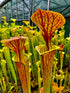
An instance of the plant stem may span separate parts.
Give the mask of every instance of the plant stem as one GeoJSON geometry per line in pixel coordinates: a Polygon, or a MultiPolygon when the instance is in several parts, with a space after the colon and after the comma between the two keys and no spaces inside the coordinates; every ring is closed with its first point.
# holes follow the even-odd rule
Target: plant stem
{"type": "Polygon", "coordinates": [[[11,73],[16,84],[17,86],[17,79],[15,71],[13,67],[13,66],[10,55],[9,48],[5,47],[3,48],[4,50],[4,55],[9,69],[11,73]]]}
{"type": "Polygon", "coordinates": [[[69,75],[69,80],[68,84],[70,85],[70,72],[69,75]]]}
{"type": "Polygon", "coordinates": [[[54,83],[55,75],[56,67],[56,63],[55,61],[54,66],[53,77],[53,81],[54,83]]]}
{"type": "Polygon", "coordinates": [[[68,72],[68,68],[66,68],[66,74],[64,83],[64,87],[66,87],[67,78],[68,72]]]}
{"type": "Polygon", "coordinates": [[[30,83],[31,79],[30,77],[31,73],[31,68],[29,68],[29,93],[31,93],[31,85],[30,83]]]}
{"type": "Polygon", "coordinates": [[[40,93],[41,84],[40,77],[40,67],[38,65],[38,92],[40,93]]]}

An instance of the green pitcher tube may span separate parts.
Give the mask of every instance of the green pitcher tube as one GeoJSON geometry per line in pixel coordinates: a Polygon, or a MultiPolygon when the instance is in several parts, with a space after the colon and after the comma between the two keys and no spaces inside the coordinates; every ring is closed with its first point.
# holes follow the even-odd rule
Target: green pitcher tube
{"type": "Polygon", "coordinates": [[[58,47],[56,47],[52,49],[51,49],[48,51],[45,45],[40,45],[36,47],[36,49],[39,53],[41,57],[42,71],[43,81],[43,85],[44,93],[50,93],[50,89],[51,79],[52,74],[53,60],[56,49],[58,49],[58,47]]]}

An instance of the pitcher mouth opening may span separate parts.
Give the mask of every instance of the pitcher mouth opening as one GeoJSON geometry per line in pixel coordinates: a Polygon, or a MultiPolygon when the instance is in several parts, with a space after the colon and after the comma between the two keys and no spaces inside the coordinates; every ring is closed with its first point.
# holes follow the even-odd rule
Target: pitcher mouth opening
{"type": "Polygon", "coordinates": [[[55,50],[59,49],[59,46],[53,45],[52,43],[52,47],[48,50],[46,45],[44,44],[45,45],[40,45],[35,47],[39,54],[42,55],[55,50]]]}

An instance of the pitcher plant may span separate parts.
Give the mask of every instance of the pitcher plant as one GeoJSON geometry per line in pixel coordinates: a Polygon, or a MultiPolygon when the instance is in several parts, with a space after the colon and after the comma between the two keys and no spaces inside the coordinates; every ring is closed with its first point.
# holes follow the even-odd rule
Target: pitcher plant
{"type": "Polygon", "coordinates": [[[36,49],[39,53],[41,57],[42,68],[43,82],[43,93],[50,93],[50,89],[51,79],[52,72],[53,60],[56,49],[60,48],[59,47],[52,44],[51,41],[52,36],[54,32],[62,26],[63,26],[65,22],[65,18],[61,14],[56,12],[43,10],[39,8],[31,17],[31,20],[38,26],[45,41],[45,45],[42,45],[36,46],[36,49]]]}
{"type": "Polygon", "coordinates": [[[28,38],[23,36],[19,36],[21,37],[14,37],[9,39],[3,40],[2,41],[3,44],[14,51],[16,54],[14,57],[14,58],[16,65],[19,75],[22,86],[24,93],[29,93],[30,89],[29,85],[30,87],[29,83],[30,85],[29,81],[30,83],[29,79],[30,81],[29,76],[29,72],[30,74],[29,69],[29,62],[30,54],[28,54],[28,49],[27,51],[28,47],[28,43],[26,42],[28,42],[28,38]],[[23,53],[23,51],[24,51],[24,52],[23,53]]]}

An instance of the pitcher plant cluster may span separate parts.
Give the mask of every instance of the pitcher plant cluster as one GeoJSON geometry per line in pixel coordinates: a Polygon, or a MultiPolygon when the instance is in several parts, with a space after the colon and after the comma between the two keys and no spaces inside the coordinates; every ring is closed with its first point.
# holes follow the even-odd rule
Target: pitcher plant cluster
{"type": "MultiPolygon", "coordinates": [[[[70,47],[68,47],[70,44],[70,40],[68,36],[65,40],[64,35],[65,30],[64,29],[65,19],[63,15],[59,13],[56,12],[43,10],[39,8],[31,17],[32,22],[35,23],[36,26],[31,26],[29,25],[29,21],[23,21],[23,24],[25,25],[19,26],[21,25],[16,25],[16,19],[12,19],[11,17],[12,22],[9,26],[8,22],[7,24],[6,17],[2,17],[3,19],[4,24],[2,25],[0,25],[0,41],[1,39],[0,46],[0,72],[1,72],[0,76],[1,88],[2,92],[4,92],[8,91],[8,93],[18,93],[21,91],[21,87],[22,85],[23,92],[26,93],[31,93],[31,87],[33,88],[37,86],[38,86],[38,93],[61,93],[64,89],[66,86],[67,82],[68,70],[70,68],[66,68],[66,72],[64,71],[63,70],[64,55],[66,59],[65,59],[66,61],[68,56],[70,59],[70,53],[68,52],[67,52],[70,47]],[[61,28],[61,29],[59,32],[58,29],[61,28]],[[60,64],[58,69],[58,64],[60,64]],[[43,86],[42,84],[43,82],[43,86]],[[59,82],[59,86],[58,84],[59,82]]],[[[70,81],[68,78],[69,82],[70,84],[70,81]]],[[[70,78],[70,75],[69,76],[70,78]]]]}

